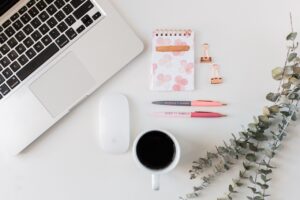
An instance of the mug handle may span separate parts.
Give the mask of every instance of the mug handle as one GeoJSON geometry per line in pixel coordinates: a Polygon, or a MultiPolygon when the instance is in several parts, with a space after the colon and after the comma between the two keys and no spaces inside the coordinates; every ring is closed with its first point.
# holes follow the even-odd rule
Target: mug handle
{"type": "Polygon", "coordinates": [[[160,186],[159,181],[159,175],[157,174],[152,174],[152,189],[158,191],[160,188],[159,184],[160,186]]]}

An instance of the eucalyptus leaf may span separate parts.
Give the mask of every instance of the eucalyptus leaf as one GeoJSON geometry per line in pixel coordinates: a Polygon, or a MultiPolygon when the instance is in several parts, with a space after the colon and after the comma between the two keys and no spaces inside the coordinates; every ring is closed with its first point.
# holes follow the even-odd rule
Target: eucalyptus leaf
{"type": "Polygon", "coordinates": [[[297,53],[293,52],[294,53],[290,53],[288,57],[288,62],[292,62],[297,56],[297,53]]]}
{"type": "Polygon", "coordinates": [[[272,72],[272,77],[276,80],[282,80],[284,71],[285,70],[281,67],[277,67],[273,69],[272,72]]]}
{"type": "Polygon", "coordinates": [[[293,72],[297,74],[300,74],[300,67],[296,66],[293,67],[293,72]]]}
{"type": "Polygon", "coordinates": [[[300,80],[294,77],[290,77],[292,78],[289,78],[289,83],[295,85],[299,85],[300,84],[300,80]]]}
{"type": "Polygon", "coordinates": [[[255,162],[257,159],[256,155],[252,153],[248,153],[246,156],[246,159],[251,162],[255,162]]]}
{"type": "Polygon", "coordinates": [[[272,102],[275,102],[278,98],[280,95],[279,93],[273,93],[271,92],[267,94],[266,99],[272,102]]]}
{"type": "Polygon", "coordinates": [[[295,40],[297,36],[297,32],[292,32],[289,34],[288,35],[286,38],[286,40],[290,40],[294,41],[295,40]]]}
{"type": "Polygon", "coordinates": [[[280,111],[280,107],[278,105],[274,105],[272,106],[271,106],[268,108],[271,113],[274,114],[278,113],[280,111]]]}

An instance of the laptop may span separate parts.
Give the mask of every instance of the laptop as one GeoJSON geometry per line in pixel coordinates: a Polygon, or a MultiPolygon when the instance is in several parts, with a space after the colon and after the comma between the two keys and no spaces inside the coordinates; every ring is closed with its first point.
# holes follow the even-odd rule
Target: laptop
{"type": "Polygon", "coordinates": [[[11,155],[17,155],[48,129],[68,113],[79,103],[120,70],[143,50],[143,45],[141,41],[107,0],[0,0],[0,7],[0,141],[0,150],[11,155]]]}

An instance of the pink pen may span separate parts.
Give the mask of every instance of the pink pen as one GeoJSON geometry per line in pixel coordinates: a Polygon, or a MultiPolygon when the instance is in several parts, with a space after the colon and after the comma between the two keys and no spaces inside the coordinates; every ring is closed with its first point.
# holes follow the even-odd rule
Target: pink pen
{"type": "Polygon", "coordinates": [[[175,117],[192,118],[214,118],[225,117],[226,115],[219,113],[213,112],[209,112],[197,111],[195,112],[159,112],[155,113],[155,116],[168,117],[175,117]]]}

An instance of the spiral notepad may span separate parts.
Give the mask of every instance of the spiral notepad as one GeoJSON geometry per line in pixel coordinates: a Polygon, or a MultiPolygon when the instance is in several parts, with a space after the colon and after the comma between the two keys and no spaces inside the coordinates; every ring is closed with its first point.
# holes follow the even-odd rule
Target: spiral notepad
{"type": "Polygon", "coordinates": [[[150,86],[151,90],[160,91],[189,91],[194,89],[194,33],[190,30],[157,30],[153,32],[152,45],[152,55],[151,78],[151,84],[150,86]]]}

